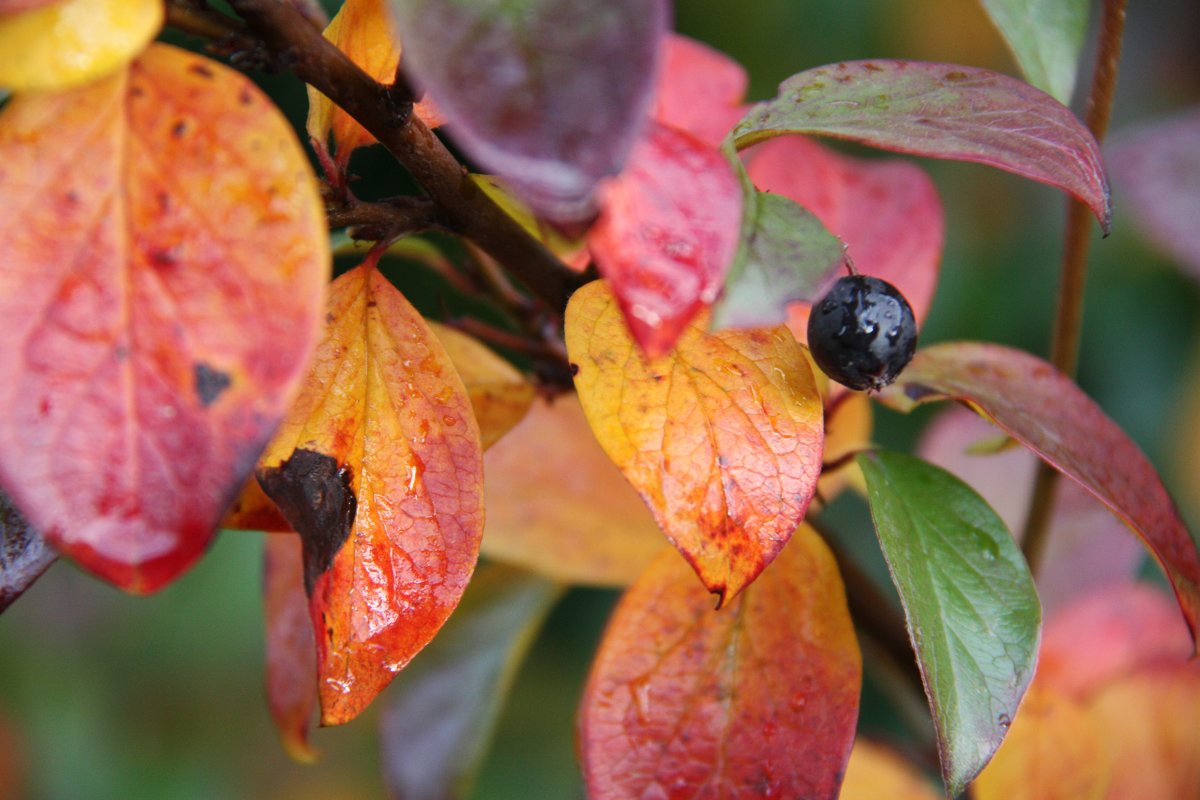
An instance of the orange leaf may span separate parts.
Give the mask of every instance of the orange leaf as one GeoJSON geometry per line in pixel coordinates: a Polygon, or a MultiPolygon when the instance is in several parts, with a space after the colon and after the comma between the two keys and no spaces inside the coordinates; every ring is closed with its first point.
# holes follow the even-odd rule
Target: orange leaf
{"type": "Polygon", "coordinates": [[[838,800],[939,800],[944,796],[934,789],[930,781],[911,765],[888,748],[860,739],[854,743],[838,800]]]}
{"type": "Polygon", "coordinates": [[[511,436],[489,451],[485,458],[487,516],[482,551],[489,558],[509,562],[564,582],[605,586],[627,585],[637,578],[666,543],[648,508],[595,441],[576,396],[567,394],[550,403],[537,403],[511,436]]]}
{"type": "Polygon", "coordinates": [[[482,529],[482,466],[479,433],[465,389],[447,355],[422,318],[376,268],[377,250],[359,267],[339,277],[331,287],[326,338],[319,346],[307,385],[261,461],[257,473],[263,488],[304,541],[306,584],[317,642],[322,724],[339,724],[355,717],[435,634],[458,602],[473,570],[482,529]]]}
{"type": "Polygon", "coordinates": [[[590,798],[609,798],[836,797],[852,744],[857,718],[862,663],[837,566],[824,543],[810,527],[800,526],[771,569],[723,610],[715,611],[676,553],[664,552],[625,595],[609,623],[584,694],[580,717],[581,755],[590,798]]]}
{"type": "MultiPolygon", "coordinates": [[[[401,55],[401,45],[394,33],[392,22],[384,0],[346,0],[323,34],[370,76],[385,85],[392,85],[401,55]]],[[[332,132],[338,164],[344,169],[353,150],[359,147],[374,144],[377,140],[351,117],[311,86],[307,88],[309,107],[306,128],[316,147],[324,151],[328,138],[332,132]]],[[[441,124],[440,114],[427,98],[414,105],[413,113],[432,129],[441,124]]]]}
{"type": "Polygon", "coordinates": [[[724,603],[752,581],[777,554],[803,517],[814,493],[822,456],[822,406],[813,375],[799,345],[784,327],[704,332],[704,316],[684,329],[674,352],[647,363],[626,329],[616,302],[605,281],[596,281],[575,292],[566,311],[566,340],[584,410],[600,444],[650,506],[664,532],[689,561],[706,586],[724,603]]]}
{"type": "Polygon", "coordinates": [[[0,262],[0,366],[6,378],[0,392],[0,479],[22,511],[55,547],[125,590],[150,592],[174,578],[202,554],[224,510],[298,388],[314,345],[330,261],[323,209],[308,162],[288,123],[247,78],[204,57],[156,44],[123,72],[69,93],[17,96],[0,115],[0,262]]]}
{"type": "Polygon", "coordinates": [[[266,536],[264,556],[264,607],[266,643],[266,689],[269,708],[285,750],[295,760],[306,764],[315,761],[317,754],[308,741],[312,714],[317,702],[317,673],[312,622],[307,611],[301,541],[297,535],[266,536]]]}
{"type": "Polygon", "coordinates": [[[221,529],[262,531],[271,533],[280,532],[293,532],[291,526],[280,513],[274,502],[267,497],[256,479],[252,477],[246,481],[237,497],[226,512],[219,525],[221,529]]]}

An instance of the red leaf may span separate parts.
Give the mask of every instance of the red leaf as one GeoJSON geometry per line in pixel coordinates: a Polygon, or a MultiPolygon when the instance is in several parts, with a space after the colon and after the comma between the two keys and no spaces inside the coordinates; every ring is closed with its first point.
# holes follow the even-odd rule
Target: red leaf
{"type": "Polygon", "coordinates": [[[308,162],[288,122],[245,77],[201,56],[156,44],[122,73],[71,92],[16,97],[0,115],[0,206],[8,210],[0,226],[0,347],[0,480],[26,515],[53,545],[102,577],[129,591],[149,592],[172,580],[200,556],[263,444],[295,394],[314,344],[330,258],[323,209],[308,162]]]}
{"type": "Polygon", "coordinates": [[[583,697],[580,720],[581,753],[589,795],[594,800],[625,798],[836,798],[855,735],[862,662],[835,562],[821,539],[809,528],[801,525],[774,564],[759,580],[723,609],[716,612],[682,560],[669,551],[660,556],[622,599],[604,636],[583,697]]]}
{"type": "Polygon", "coordinates": [[[740,64],[725,54],[691,38],[671,32],[663,41],[662,60],[651,111],[651,117],[660,123],[689,133],[715,149],[740,118],[744,110],[741,105],[748,83],[746,72],[740,64]]]}
{"type": "MultiPolygon", "coordinates": [[[[935,291],[943,242],[943,214],[937,191],[927,174],[915,165],[899,160],[866,160],[842,156],[808,138],[788,135],[765,143],[747,152],[748,173],[757,189],[786,196],[808,209],[833,233],[843,240],[858,272],[884,279],[899,288],[911,305],[918,322],[924,320],[935,291]]],[[[806,341],[808,313],[811,303],[793,303],[789,308],[789,327],[801,342],[806,341]]],[[[830,285],[841,273],[836,269],[829,276],[830,285]]]]}
{"type": "Polygon", "coordinates": [[[1195,639],[1200,620],[1200,555],[1152,464],[1119,427],[1069,379],[1045,362],[1029,354],[996,345],[963,342],[937,345],[920,351],[898,381],[879,395],[886,403],[903,411],[932,400],[953,399],[967,402],[1096,497],[1134,531],[1162,565],[1173,588],[1195,639]]]}
{"type": "Polygon", "coordinates": [[[743,194],[740,183],[724,155],[685,133],[653,123],[633,152],[624,172],[605,186],[602,193],[603,212],[588,234],[587,241],[601,274],[608,279],[635,339],[650,358],[668,352],[691,319],[718,296],[739,241],[743,194]]]}
{"type": "Polygon", "coordinates": [[[264,609],[266,633],[266,689],[269,709],[287,753],[295,760],[306,763],[314,761],[317,755],[307,740],[318,697],[317,669],[313,631],[304,584],[304,570],[300,537],[292,533],[266,536],[264,556],[264,609]]]}

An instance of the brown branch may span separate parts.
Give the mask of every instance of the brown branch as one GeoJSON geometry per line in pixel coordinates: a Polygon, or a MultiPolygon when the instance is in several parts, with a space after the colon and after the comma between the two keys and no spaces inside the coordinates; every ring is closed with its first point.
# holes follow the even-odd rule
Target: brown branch
{"type": "Polygon", "coordinates": [[[271,54],[276,66],[288,70],[331,99],[380,141],[406,168],[440,208],[447,227],[481,247],[555,311],[561,311],[578,280],[558,259],[485,195],[470,178],[466,170],[411,111],[411,98],[402,86],[385,86],[372,79],[323,36],[297,8],[278,0],[231,0],[230,4],[271,54]]]}
{"type": "MultiPolygon", "coordinates": [[[[1091,233],[1090,211],[1081,201],[1071,200],[1068,206],[1057,308],[1052,331],[1051,362],[1068,376],[1074,376],[1077,370],[1091,233]]],[[[1111,116],[1126,13],[1126,0],[1104,0],[1097,57],[1088,98],[1086,122],[1098,143],[1103,141],[1111,116]]],[[[1044,462],[1039,462],[1029,509],[1025,523],[1022,550],[1032,572],[1036,575],[1044,553],[1060,474],[1044,462]]]]}
{"type": "Polygon", "coordinates": [[[350,228],[350,235],[356,239],[382,241],[394,239],[439,227],[441,222],[440,210],[426,198],[403,197],[377,202],[369,202],[350,197],[343,202],[327,206],[326,212],[329,228],[350,228]]]}

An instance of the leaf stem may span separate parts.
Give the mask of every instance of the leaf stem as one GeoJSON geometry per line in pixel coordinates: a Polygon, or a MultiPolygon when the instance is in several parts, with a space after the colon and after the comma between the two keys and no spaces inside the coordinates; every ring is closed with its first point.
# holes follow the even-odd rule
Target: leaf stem
{"type": "MultiPolygon", "coordinates": [[[[1051,362],[1066,375],[1073,377],[1077,371],[1091,229],[1089,211],[1083,203],[1072,199],[1068,205],[1057,307],[1052,333],[1051,362]]],[[[1098,142],[1102,142],[1110,122],[1126,15],[1127,0],[1104,0],[1097,55],[1086,110],[1086,124],[1098,142]]],[[[1025,528],[1022,548],[1031,571],[1036,575],[1044,552],[1060,474],[1044,462],[1039,462],[1025,528]]]]}

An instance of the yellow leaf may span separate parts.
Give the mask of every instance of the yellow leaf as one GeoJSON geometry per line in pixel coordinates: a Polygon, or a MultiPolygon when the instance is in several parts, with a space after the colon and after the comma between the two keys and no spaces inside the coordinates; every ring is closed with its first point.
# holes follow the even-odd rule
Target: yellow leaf
{"type": "Polygon", "coordinates": [[[942,796],[920,772],[888,748],[859,739],[853,747],[838,800],[937,800],[942,796]]]}
{"type": "Polygon", "coordinates": [[[148,45],[161,27],[164,13],[162,0],[64,0],[15,13],[0,15],[0,86],[15,92],[66,89],[95,80],[115,71],[129,62],[148,45]]]}

